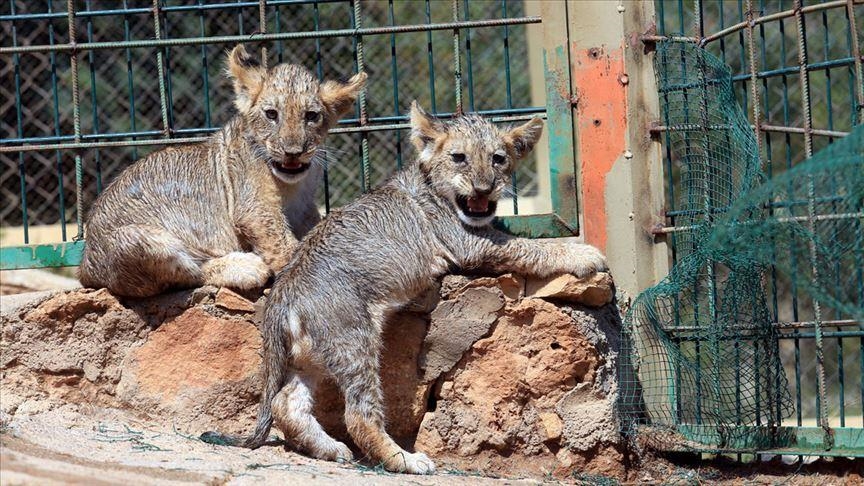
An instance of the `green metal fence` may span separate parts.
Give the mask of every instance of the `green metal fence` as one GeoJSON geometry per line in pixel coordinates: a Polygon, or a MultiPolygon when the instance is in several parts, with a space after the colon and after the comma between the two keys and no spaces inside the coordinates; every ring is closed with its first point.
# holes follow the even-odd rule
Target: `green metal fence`
{"type": "MultiPolygon", "coordinates": [[[[860,319],[864,304],[864,201],[861,186],[827,178],[835,192],[815,201],[812,190],[818,167],[806,167],[801,180],[761,194],[767,218],[789,213],[788,222],[802,221],[819,232],[813,208],[818,208],[820,221],[829,219],[834,236],[852,244],[851,260],[828,262],[828,268],[817,268],[815,258],[793,252],[779,232],[767,241],[772,261],[791,260],[791,268],[771,267],[749,283],[750,301],[730,295],[730,286],[741,284],[742,271],[712,260],[722,248],[694,266],[693,255],[706,254],[707,229],[721,223],[736,201],[727,199],[760,184],[758,173],[773,181],[864,123],[864,80],[861,31],[864,3],[860,0],[813,1],[793,0],[656,0],[656,32],[642,36],[647,47],[657,50],[662,117],[653,133],[664,144],[667,205],[665,225],[654,230],[668,242],[674,272],[644,301],[627,327],[628,350],[639,357],[627,356],[623,373],[623,405],[633,434],[643,434],[661,448],[709,452],[770,452],[790,454],[864,456],[864,323],[860,319]],[[820,272],[837,276],[834,284],[852,313],[825,303],[812,286],[820,272]],[[737,114],[716,116],[730,105],[750,124],[746,140],[730,131],[737,114]],[[715,97],[726,78],[724,63],[731,72],[730,100],[715,97]],[[857,198],[856,209],[839,211],[840,200],[857,198]],[[748,167],[751,147],[756,167],[748,167]],[[804,196],[790,198],[794,188],[804,196]],[[746,115],[733,107],[737,100],[746,115]],[[718,323],[718,314],[731,320],[718,323]],[[719,308],[731,301],[735,308],[719,308]]],[[[815,158],[820,163],[833,164],[831,157],[815,158]]],[[[857,158],[858,168],[864,153],[845,155],[857,158]]]]}
{"type": "MultiPolygon", "coordinates": [[[[414,1],[302,0],[214,1],[128,0],[9,0],[0,18],[2,37],[0,52],[3,95],[0,186],[2,231],[20,231],[20,240],[0,249],[0,269],[77,265],[85,242],[85,211],[105,185],[134,160],[162,146],[202,141],[230,116],[230,88],[222,75],[224,50],[239,42],[261,49],[270,64],[296,61],[314,70],[320,78],[343,78],[360,69],[371,74],[366,94],[360,98],[355,116],[339,123],[328,140],[330,158],[320,196],[323,210],[346,203],[400,167],[409,152],[406,109],[414,98],[443,118],[476,110],[498,122],[513,122],[546,115],[547,107],[531,98],[528,59],[543,56],[543,45],[535,44],[529,53],[527,30],[543,19],[525,14],[523,1],[493,0],[414,1]],[[56,244],[31,245],[31,231],[44,224],[60,225],[61,233],[56,244]]],[[[512,181],[512,217],[503,218],[502,224],[517,233],[533,236],[560,236],[577,234],[575,183],[551,186],[551,214],[522,214],[519,197],[537,194],[538,166],[534,159],[525,162],[512,181]]],[[[573,174],[572,137],[550,141],[554,150],[571,156],[551,160],[548,168],[557,178],[573,174]]],[[[548,120],[549,131],[573,130],[569,111],[556,107],[553,99],[548,120]]]]}

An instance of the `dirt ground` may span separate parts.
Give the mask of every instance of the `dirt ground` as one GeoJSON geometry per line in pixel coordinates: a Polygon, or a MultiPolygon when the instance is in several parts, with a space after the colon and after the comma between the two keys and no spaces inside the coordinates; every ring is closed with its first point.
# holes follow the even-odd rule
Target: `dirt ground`
{"type": "MultiPolygon", "coordinates": [[[[147,422],[119,410],[70,405],[61,408],[11,419],[5,416],[0,434],[0,485],[119,484],[233,484],[302,484],[310,486],[319,484],[426,485],[556,484],[560,483],[609,485],[620,484],[609,478],[577,474],[565,480],[555,479],[550,476],[529,478],[495,478],[486,476],[483,472],[452,469],[439,461],[439,473],[433,476],[414,476],[391,474],[362,463],[338,464],[310,459],[275,444],[255,451],[207,444],[168,423],[147,422]]],[[[699,485],[704,484],[739,485],[830,485],[863,484],[864,461],[839,460],[787,465],[776,459],[771,462],[743,465],[727,461],[694,461],[690,458],[655,458],[645,457],[625,484],[699,485]]]]}
{"type": "Polygon", "coordinates": [[[5,423],[0,437],[0,485],[31,484],[35,485],[74,484],[98,485],[105,484],[237,484],[303,484],[307,486],[322,484],[439,485],[484,484],[537,484],[538,480],[497,479],[480,477],[463,471],[449,470],[445,464],[439,464],[439,474],[432,476],[413,476],[393,474],[359,463],[341,464],[314,460],[286,450],[279,445],[267,446],[255,451],[207,444],[167,424],[147,423],[114,409],[88,409],[70,405],[54,410],[5,423]]]}

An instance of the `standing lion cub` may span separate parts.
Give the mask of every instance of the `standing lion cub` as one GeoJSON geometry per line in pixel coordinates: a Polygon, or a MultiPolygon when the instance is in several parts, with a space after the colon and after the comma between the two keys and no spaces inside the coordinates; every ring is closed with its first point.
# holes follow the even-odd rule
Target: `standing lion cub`
{"type": "Polygon", "coordinates": [[[505,132],[475,114],[443,122],[428,116],[415,102],[411,113],[412,141],[419,153],[418,160],[381,186],[331,214],[307,235],[284,270],[279,274],[268,298],[262,324],[264,385],[256,431],[245,441],[208,432],[201,439],[255,448],[264,444],[274,420],[289,443],[319,459],[338,460],[352,459],[352,451],[326,433],[312,414],[314,389],[321,376],[331,376],[345,395],[345,424],[354,441],[364,453],[390,471],[433,473],[435,464],[423,453],[409,453],[400,448],[385,431],[379,367],[382,328],[388,315],[429,287],[437,278],[454,269],[482,269],[542,276],[558,273],[571,273],[582,276],[607,268],[601,252],[588,245],[539,242],[513,237],[491,228],[497,202],[519,160],[530,152],[542,133],[542,120],[536,119],[505,132]]]}
{"type": "Polygon", "coordinates": [[[351,109],[367,78],[361,72],[345,83],[330,81],[321,84],[305,67],[283,64],[266,70],[239,45],[228,54],[228,73],[233,79],[238,114],[204,143],[176,148],[168,148],[141,159],[120,174],[97,199],[88,218],[86,245],[78,276],[85,287],[105,287],[114,294],[135,297],[151,296],[175,287],[191,287],[206,284],[244,289],[263,286],[271,274],[284,266],[300,240],[320,219],[314,199],[323,173],[318,152],[329,128],[351,109]]]}

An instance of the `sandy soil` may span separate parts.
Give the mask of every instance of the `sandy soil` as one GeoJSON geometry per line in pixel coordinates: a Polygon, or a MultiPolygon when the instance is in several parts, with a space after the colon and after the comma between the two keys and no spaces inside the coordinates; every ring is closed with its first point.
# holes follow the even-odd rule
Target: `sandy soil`
{"type": "Polygon", "coordinates": [[[387,473],[360,463],[340,464],[314,460],[286,450],[279,445],[267,446],[255,451],[207,444],[167,424],[147,423],[114,409],[91,409],[70,405],[62,408],[4,422],[0,439],[0,485],[31,484],[47,485],[60,484],[85,484],[90,485],[113,484],[301,484],[308,486],[323,484],[368,484],[383,485],[538,484],[538,480],[495,479],[447,469],[447,465],[439,465],[439,474],[432,476],[412,476],[387,473]]]}

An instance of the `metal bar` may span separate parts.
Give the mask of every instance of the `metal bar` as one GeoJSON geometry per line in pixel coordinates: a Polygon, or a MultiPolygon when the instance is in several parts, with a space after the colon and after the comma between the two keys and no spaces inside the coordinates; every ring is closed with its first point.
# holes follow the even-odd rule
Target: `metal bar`
{"type": "MultiPolygon", "coordinates": [[[[65,196],[65,192],[63,176],[63,160],[61,152],[58,149],[55,153],[56,159],[55,165],[58,182],[58,214],[61,230],[61,240],[66,242],[67,238],[65,196]]],[[[53,107],[53,114],[54,130],[55,136],[59,136],[61,126],[58,90],[56,53],[48,53],[51,75],[51,88],[53,107]]],[[[49,23],[48,28],[49,44],[54,44],[54,28],[53,23],[49,23]]],[[[53,11],[53,2],[48,0],[47,5],[47,9],[49,13],[53,11]]],[[[70,40],[74,40],[74,37],[70,36],[70,40]]]]}
{"type": "MultiPolygon", "coordinates": [[[[360,131],[361,143],[361,159],[362,191],[367,193],[371,188],[371,171],[369,155],[368,131],[360,131]]],[[[358,73],[364,71],[364,58],[362,36],[354,36],[355,46],[355,53],[356,69],[358,73]]],[[[368,123],[366,95],[365,87],[360,93],[358,99],[360,124],[361,128],[368,123]]],[[[353,12],[352,23],[356,30],[362,30],[362,19],[360,5],[360,0],[352,0],[353,8],[353,12]]]]}
{"type": "MultiPolygon", "coordinates": [[[[851,57],[815,62],[811,64],[806,64],[805,68],[809,71],[823,70],[851,65],[854,65],[855,59],[851,57]]],[[[795,74],[800,70],[800,66],[789,66],[757,73],[759,78],[772,77],[787,74],[795,74]]],[[[744,75],[736,75],[732,76],[732,81],[740,81],[750,76],[746,74],[744,75]]]]}
{"type": "Polygon", "coordinates": [[[395,33],[426,32],[469,28],[498,27],[505,25],[519,25],[537,23],[542,21],[540,16],[457,22],[418,24],[414,25],[377,27],[358,29],[337,29],[312,32],[292,32],[265,34],[199,37],[193,38],[139,40],[126,42],[104,42],[82,43],[73,46],[69,44],[43,45],[0,47],[0,55],[5,54],[59,51],[101,49],[134,48],[153,48],[208,44],[216,44],[324,38],[384,35],[395,33]]]}
{"type": "MultiPolygon", "coordinates": [[[[513,106],[512,99],[511,67],[509,49],[509,30],[507,26],[503,26],[503,45],[505,69],[505,84],[506,106],[509,110],[513,106]]],[[[517,172],[514,170],[511,175],[510,187],[514,214],[519,214],[518,195],[517,172]]],[[[502,14],[503,18],[507,18],[507,0],[501,0],[502,14]]]]}
{"type": "MultiPolygon", "coordinates": [[[[671,126],[663,125],[655,125],[650,128],[651,134],[658,134],[662,132],[691,131],[700,131],[701,129],[698,125],[692,124],[680,124],[671,126]]],[[[772,125],[764,124],[760,124],[759,129],[763,132],[787,133],[804,134],[805,128],[772,125]]],[[[810,131],[811,135],[828,137],[833,138],[842,138],[849,134],[849,132],[832,130],[818,129],[815,128],[810,131]]],[[[713,124],[709,126],[713,130],[732,130],[732,125],[723,125],[713,124]]],[[[755,129],[755,125],[750,126],[755,129]]]]}
{"type": "MultiPolygon", "coordinates": [[[[454,29],[453,36],[454,66],[454,79],[455,101],[455,111],[459,117],[463,112],[462,88],[462,84],[460,38],[460,29],[454,29]]],[[[459,7],[458,0],[452,0],[452,13],[454,22],[459,22],[459,7]]]]}
{"type": "MultiPolygon", "coordinates": [[[[203,90],[205,125],[208,129],[212,127],[210,103],[209,92],[210,94],[209,83],[209,65],[207,57],[207,46],[203,44],[200,48],[201,53],[203,90]]],[[[203,38],[206,34],[204,16],[204,12],[202,9],[199,13],[199,20],[200,34],[203,38]]],[[[197,0],[199,5],[202,5],[202,0],[197,0]]]]}
{"type": "MultiPolygon", "coordinates": [[[[810,101],[810,90],[808,72],[806,68],[807,60],[806,26],[802,9],[802,0],[794,0],[795,9],[796,30],[798,45],[798,56],[800,69],[799,78],[801,93],[801,102],[805,128],[804,136],[806,157],[811,158],[813,153],[812,136],[812,119],[810,101]]],[[[816,346],[817,383],[818,392],[817,413],[820,425],[824,429],[826,449],[832,449],[832,435],[827,412],[827,395],[825,379],[824,353],[821,309],[819,301],[814,298],[813,305],[816,324],[814,328],[814,335],[816,346]]],[[[808,198],[812,202],[808,206],[808,223],[811,234],[815,234],[814,226],[815,206],[813,202],[815,187],[811,176],[808,181],[808,198]]],[[[812,238],[809,243],[812,276],[814,280],[818,279],[819,272],[815,242],[812,238]]]]}
{"type": "MultiPolygon", "coordinates": [[[[267,33],[266,13],[266,0],[259,0],[259,31],[262,35],[267,33]]],[[[267,49],[266,45],[262,44],[261,51],[261,62],[264,69],[267,69],[268,61],[267,49]]]]}
{"type": "MultiPolygon", "coordinates": [[[[824,214],[809,216],[801,216],[776,218],[775,221],[780,223],[795,222],[824,221],[829,220],[852,219],[860,219],[864,218],[864,213],[842,213],[838,214],[824,214]]],[[[662,227],[655,228],[651,230],[652,234],[665,234],[686,231],[691,231],[703,227],[702,223],[693,225],[662,227]]],[[[732,223],[737,225],[752,224],[756,224],[761,221],[749,221],[747,222],[740,222],[732,223]]]]}
{"type": "MultiPolygon", "coordinates": [[[[198,11],[240,9],[258,5],[257,1],[238,1],[232,4],[177,5],[163,7],[164,12],[193,12],[198,11]]],[[[151,14],[151,7],[128,8],[125,4],[123,9],[101,10],[91,10],[77,13],[75,17],[90,17],[137,14],[151,14]]],[[[66,17],[66,13],[34,13],[27,14],[0,15],[0,21],[31,20],[41,20],[66,17]]],[[[295,5],[329,3],[342,3],[348,0],[267,0],[269,5],[295,5]]]]}
{"type": "MultiPolygon", "coordinates": [[[[430,106],[433,113],[437,112],[435,89],[435,80],[434,63],[433,48],[431,30],[427,30],[427,62],[430,97],[430,106]]],[[[431,14],[431,9],[430,0],[425,0],[425,16],[427,25],[432,25],[431,14]]]]}
{"type": "MultiPolygon", "coordinates": [[[[172,91],[173,87],[172,78],[172,72],[170,50],[168,47],[162,48],[164,59],[163,65],[166,91],[166,105],[168,117],[168,121],[169,133],[172,133],[175,125],[173,102],[174,100],[172,91]]],[[[170,38],[169,29],[170,24],[168,15],[165,13],[162,28],[165,38],[170,38]]],[[[160,13],[162,7],[166,0],[158,0],[160,8],[160,13]]]]}
{"type": "MultiPolygon", "coordinates": [[[[90,142],[45,144],[6,146],[0,146],[0,153],[39,151],[62,149],[102,148],[109,147],[130,147],[152,145],[195,143],[207,140],[208,137],[190,137],[184,138],[142,140],[129,140],[109,142],[90,142]]],[[[411,128],[405,116],[369,118],[370,123],[364,126],[350,126],[331,129],[328,133],[351,133],[385,131],[397,129],[411,128]],[[402,123],[383,123],[387,121],[396,121],[402,123]],[[371,124],[374,120],[382,123],[371,124]]],[[[509,110],[518,114],[511,115],[507,114],[508,110],[486,110],[479,112],[494,123],[500,123],[530,120],[536,116],[544,117],[543,108],[529,108],[509,110]]],[[[83,135],[82,140],[93,140],[106,138],[127,137],[138,137],[146,135],[160,135],[160,131],[136,132],[135,133],[117,134],[83,135]]],[[[212,129],[183,129],[175,130],[176,134],[191,133],[213,133],[219,130],[217,127],[212,129]]],[[[435,116],[440,119],[448,119],[456,115],[452,113],[440,113],[435,116]]],[[[353,120],[344,120],[339,124],[351,124],[360,122],[353,120]]],[[[71,137],[61,137],[67,140],[71,137]]]]}
{"type": "MultiPolygon", "coordinates": [[[[838,67],[851,66],[855,64],[853,57],[852,57],[815,62],[805,66],[808,71],[826,70],[838,67]]],[[[789,66],[766,71],[757,72],[757,77],[761,79],[792,74],[796,74],[800,71],[800,66],[789,66]]],[[[689,89],[697,87],[697,83],[682,83],[678,84],[671,84],[665,87],[658,89],[661,93],[665,91],[677,91],[689,89]]],[[[747,81],[751,77],[750,73],[732,75],[732,82],[747,81]]],[[[713,79],[712,84],[717,84],[722,81],[713,79]]]]}
{"type": "MultiPolygon", "coordinates": [[[[331,209],[330,200],[330,172],[328,158],[325,158],[324,165],[323,184],[324,188],[325,214],[329,214],[331,209]]],[[[321,40],[316,37],[315,42],[316,73],[319,83],[323,81],[324,77],[323,72],[323,65],[321,53],[321,40]]],[[[317,3],[313,5],[313,13],[314,29],[316,32],[320,30],[320,13],[319,6],[317,3]]],[[[334,131],[330,129],[330,134],[334,131]]]]}
{"type": "MultiPolygon", "coordinates": [[[[100,127],[98,115],[98,106],[96,86],[95,51],[88,51],[88,60],[90,76],[92,114],[93,132],[97,135],[100,131],[100,127]]],[[[102,176],[101,153],[98,149],[94,151],[94,158],[96,173],[96,190],[98,196],[102,191],[102,176]]],[[[93,34],[92,18],[87,16],[87,36],[88,42],[92,42],[93,34]]],[[[91,6],[91,0],[86,0],[85,7],[88,11],[91,6]]]]}
{"type": "Polygon", "coordinates": [[[752,102],[753,121],[758,152],[758,156],[761,161],[762,153],[762,135],[760,132],[761,116],[757,78],[758,67],[756,61],[754,34],[753,9],[752,0],[747,0],[747,15],[748,19],[746,32],[746,37],[750,76],[750,94],[752,102]]]}
{"type": "MultiPolygon", "coordinates": [[[[756,331],[750,335],[737,332],[732,335],[711,337],[714,339],[725,341],[735,341],[743,339],[754,339],[757,343],[762,337],[761,331],[756,331]]],[[[856,337],[864,336],[864,329],[850,331],[820,331],[821,335],[826,338],[831,338],[835,337],[839,338],[856,337]]],[[[818,333],[814,332],[797,332],[793,334],[779,334],[776,338],[786,340],[815,339],[818,333]]],[[[698,344],[706,339],[702,335],[693,336],[681,335],[670,335],[669,338],[671,342],[692,342],[698,344]]],[[[817,393],[818,404],[825,403],[817,393]]],[[[756,350],[757,356],[765,353],[756,350]]],[[[823,415],[819,415],[819,417],[825,417],[827,422],[827,416],[823,415]]],[[[696,366],[698,371],[699,365],[697,361],[696,366]]],[[[697,381],[697,391],[699,386],[697,381]]],[[[825,412],[823,409],[820,414],[825,412]]]]}
{"type": "MultiPolygon", "coordinates": [[[[474,112],[475,110],[474,86],[473,77],[472,54],[471,47],[471,33],[470,29],[466,29],[466,56],[467,78],[468,95],[469,107],[469,111],[474,112]]],[[[464,13],[465,21],[469,21],[470,11],[469,4],[469,0],[464,0],[464,13]]]]}
{"type": "MultiPolygon", "coordinates": [[[[157,71],[161,114],[162,118],[163,132],[165,138],[170,138],[171,134],[170,129],[168,113],[168,108],[163,58],[163,51],[158,48],[156,53],[157,59],[157,71]]],[[[154,26],[154,33],[157,41],[161,40],[160,9],[159,0],[152,0],[152,10],[154,26]]]]}
{"type": "MultiPolygon", "coordinates": [[[[275,12],[275,29],[276,33],[281,33],[281,19],[280,10],[278,6],[274,8],[275,12]]],[[[277,60],[278,64],[283,62],[284,50],[283,43],[278,41],[277,46],[277,60]]],[[[313,5],[316,12],[317,12],[318,5],[317,3],[313,5]]]]}
{"type": "MultiPolygon", "coordinates": [[[[19,153],[18,162],[18,172],[20,184],[20,194],[22,215],[23,237],[25,244],[29,243],[29,218],[27,204],[27,194],[25,166],[23,153],[19,153]]],[[[13,57],[16,116],[17,126],[16,130],[19,138],[23,137],[23,122],[21,88],[20,63],[20,56],[14,53],[13,57]]],[[[17,47],[17,27],[13,21],[11,26],[13,47],[17,47]]],[[[11,11],[14,16],[16,2],[12,1],[10,4],[11,11]]]]}
{"type": "MultiPolygon", "coordinates": [[[[79,81],[77,51],[73,49],[70,53],[70,61],[72,73],[72,94],[73,116],[73,126],[75,142],[80,142],[81,138],[79,81]]],[[[74,157],[76,185],[76,215],[77,233],[74,239],[78,241],[82,239],[84,235],[83,220],[83,174],[82,159],[80,153],[76,153],[74,157]]],[[[69,39],[71,43],[76,43],[75,8],[75,4],[74,0],[67,0],[67,15],[69,39]]]]}
{"type": "Polygon", "coordinates": [[[850,36],[852,56],[854,60],[855,71],[857,78],[856,88],[857,102],[857,107],[854,111],[856,115],[855,125],[860,124],[864,118],[864,67],[861,66],[864,61],[864,57],[861,53],[858,37],[859,31],[857,30],[855,12],[852,5],[864,3],[863,1],[847,0],[846,5],[847,18],[849,22],[851,36],[850,36]]]}
{"type": "MultiPolygon", "coordinates": [[[[749,28],[769,22],[795,16],[797,9],[791,9],[763,16],[752,18],[748,14],[748,19],[737,23],[705,37],[697,36],[669,35],[644,35],[640,38],[645,42],[685,42],[696,43],[703,47],[708,43],[724,38],[729,35],[749,28]]],[[[843,7],[851,8],[852,4],[857,4],[864,3],[860,0],[834,0],[828,2],[804,6],[800,11],[805,14],[834,8],[843,7]]]]}
{"type": "MultiPolygon", "coordinates": [[[[132,67],[132,62],[131,49],[126,48],[127,78],[128,89],[130,104],[129,114],[130,118],[130,128],[133,132],[137,132],[136,119],[136,111],[134,83],[134,79],[132,67]]],[[[129,20],[128,15],[124,15],[124,40],[128,43],[131,39],[129,20]]],[[[132,159],[137,160],[138,156],[137,146],[132,145],[132,159]]],[[[123,0],[123,7],[127,7],[127,0],[123,0]]]]}
{"type": "MultiPolygon", "coordinates": [[[[535,116],[545,116],[545,107],[526,107],[528,108],[498,109],[483,110],[476,112],[494,121],[506,121],[527,120],[535,116]]],[[[18,147],[5,147],[1,145],[8,143],[37,142],[57,142],[66,140],[73,141],[75,136],[69,135],[57,136],[0,139],[0,153],[7,152],[17,152],[27,147],[26,145],[18,147]]],[[[149,131],[141,131],[95,134],[82,134],[82,140],[91,140],[108,139],[128,137],[157,136],[161,135],[162,131],[153,130],[149,131]]],[[[405,115],[390,116],[368,118],[369,126],[403,122],[407,122],[409,118],[405,115]]],[[[219,128],[183,128],[174,130],[174,134],[208,134],[218,131],[219,128]]],[[[359,126],[359,118],[339,120],[338,126],[359,126]]],[[[437,118],[446,119],[453,118],[457,114],[446,112],[436,114],[437,118]]]]}
{"type": "MultiPolygon", "coordinates": [[[[815,327],[816,321],[776,321],[768,324],[780,331],[807,329],[815,327]]],[[[862,327],[864,330],[864,322],[854,319],[838,319],[836,320],[825,320],[821,321],[822,325],[832,327],[862,327]]],[[[701,326],[684,326],[676,325],[666,329],[671,333],[700,332],[706,330],[701,326]]],[[[746,331],[751,330],[755,331],[763,329],[761,325],[748,325],[744,326],[732,326],[731,331],[746,331]]]]}
{"type": "MultiPolygon", "coordinates": [[[[393,110],[394,116],[400,116],[399,95],[399,84],[398,67],[396,59],[396,35],[391,33],[390,38],[391,72],[393,87],[393,110]]],[[[396,131],[396,157],[397,169],[401,169],[403,164],[402,143],[402,136],[401,131],[396,131]]],[[[390,27],[395,25],[394,0],[388,0],[388,18],[390,27]]]]}

